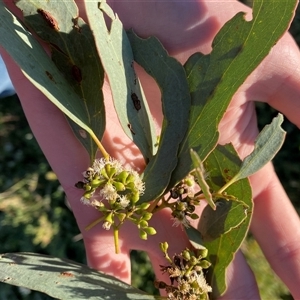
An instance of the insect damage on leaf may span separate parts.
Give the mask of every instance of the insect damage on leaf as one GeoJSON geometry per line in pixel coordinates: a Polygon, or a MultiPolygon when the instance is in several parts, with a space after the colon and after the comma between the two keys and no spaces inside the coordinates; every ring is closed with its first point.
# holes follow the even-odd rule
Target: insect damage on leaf
{"type": "Polygon", "coordinates": [[[81,83],[82,79],[82,75],[81,70],[78,66],[74,65],[73,65],[71,69],[72,75],[73,77],[77,83],[81,83]]]}
{"type": "Polygon", "coordinates": [[[132,126],[129,122],[128,125],[127,125],[132,134],[136,135],[135,134],[135,133],[132,128],[132,126]]]}
{"type": "Polygon", "coordinates": [[[131,98],[133,102],[133,104],[136,110],[139,111],[141,108],[141,103],[136,94],[134,93],[132,93],[131,96],[131,98]]]}
{"type": "Polygon", "coordinates": [[[51,73],[47,71],[45,71],[46,74],[49,79],[55,83],[56,83],[51,73]]]}
{"type": "Polygon", "coordinates": [[[37,12],[41,15],[48,25],[48,26],[57,31],[59,30],[58,22],[53,18],[55,17],[52,17],[50,13],[42,9],[37,9],[37,12]]]}

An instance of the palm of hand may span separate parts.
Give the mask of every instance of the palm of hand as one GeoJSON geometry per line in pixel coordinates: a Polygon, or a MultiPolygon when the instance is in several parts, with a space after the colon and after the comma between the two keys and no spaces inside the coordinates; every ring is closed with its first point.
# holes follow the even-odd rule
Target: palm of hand
{"type": "MultiPolygon", "coordinates": [[[[84,228],[98,217],[98,213],[91,208],[80,204],[81,191],[74,188],[74,183],[81,179],[81,172],[88,167],[88,157],[81,145],[74,137],[64,117],[32,86],[28,83],[9,59],[5,55],[16,91],[20,91],[22,104],[31,126],[47,158],[65,190],[84,238],[89,264],[95,268],[111,274],[125,281],[130,282],[130,271],[129,250],[136,249],[147,251],[160,279],[159,266],[165,264],[165,260],[158,246],[159,242],[168,240],[170,247],[170,253],[178,253],[189,244],[182,228],[174,227],[169,211],[162,211],[153,217],[151,225],[158,229],[158,234],[150,238],[146,242],[139,239],[137,230],[129,222],[123,226],[120,233],[121,254],[115,255],[112,233],[98,226],[86,232],[84,228]]],[[[300,80],[300,72],[294,68],[300,61],[299,53],[290,37],[286,35],[264,62],[247,80],[235,96],[220,125],[220,143],[233,142],[242,158],[252,150],[254,140],[257,134],[256,117],[252,100],[266,101],[284,113],[299,126],[296,97],[299,88],[297,84],[300,80]],[[285,60],[285,68],[279,63],[283,56],[285,60]]],[[[245,7],[236,2],[215,3],[179,2],[172,3],[164,2],[155,5],[146,2],[136,3],[130,7],[124,2],[113,2],[112,7],[118,14],[126,27],[134,27],[139,35],[146,36],[150,34],[156,35],[173,55],[183,62],[194,52],[200,51],[206,54],[210,51],[210,42],[223,23],[238,11],[246,11],[245,7]]],[[[299,230],[291,237],[288,232],[291,225],[298,229],[298,220],[270,164],[252,177],[251,181],[256,207],[251,230],[261,245],[272,266],[287,283],[295,297],[300,297],[294,278],[300,275],[295,262],[300,253],[296,246],[297,236],[299,241],[299,230]],[[289,225],[278,227],[277,219],[288,216],[290,220],[289,225]],[[286,260],[285,265],[274,257],[276,250],[286,260]],[[280,207],[274,203],[279,198],[285,205],[280,207]],[[292,267],[287,275],[286,270],[287,264],[292,267]],[[289,244],[289,250],[282,249],[285,244],[289,244]],[[292,252],[295,259],[289,259],[292,252]]],[[[111,156],[122,159],[141,170],[144,165],[137,150],[125,136],[120,127],[112,107],[109,88],[106,82],[104,90],[108,118],[104,144],[111,156]]],[[[257,297],[254,279],[240,254],[238,254],[229,273],[229,286],[228,297],[240,298],[257,297]],[[240,280],[230,281],[234,278],[240,280]]],[[[151,108],[157,122],[161,123],[161,114],[159,110],[159,92],[150,78],[141,72],[141,79],[148,99],[154,99],[151,108]]],[[[78,6],[83,10],[82,3],[78,6]]]]}

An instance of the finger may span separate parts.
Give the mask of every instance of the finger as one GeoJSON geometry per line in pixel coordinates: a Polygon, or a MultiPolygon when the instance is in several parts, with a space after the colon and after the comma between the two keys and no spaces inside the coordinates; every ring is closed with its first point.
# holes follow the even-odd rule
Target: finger
{"type": "Polygon", "coordinates": [[[252,271],[246,261],[242,253],[239,250],[236,254],[234,259],[227,269],[226,276],[228,288],[224,296],[217,298],[221,300],[244,299],[250,299],[248,300],[260,299],[259,293],[255,278],[252,271]]]}
{"type": "Polygon", "coordinates": [[[287,286],[295,299],[300,299],[300,293],[299,285],[300,279],[300,249],[299,245],[300,237],[300,222],[297,214],[288,198],[275,173],[271,164],[269,164],[255,175],[251,176],[251,185],[258,188],[253,190],[255,203],[253,218],[251,225],[251,230],[255,238],[258,242],[264,254],[275,272],[287,286]]]}
{"type": "Polygon", "coordinates": [[[273,107],[281,112],[292,122],[300,128],[300,121],[299,117],[300,109],[300,101],[299,97],[300,91],[300,52],[294,40],[289,34],[285,34],[273,48],[270,53],[263,62],[253,73],[247,80],[245,85],[242,88],[243,92],[248,100],[266,102],[273,107]]]}
{"type": "Polygon", "coordinates": [[[133,28],[136,33],[142,37],[156,36],[163,44],[170,54],[176,57],[182,63],[186,61],[189,56],[199,51],[206,55],[212,50],[211,43],[214,37],[222,26],[238,12],[242,11],[250,15],[251,9],[237,1],[228,0],[218,1],[152,1],[134,2],[130,5],[125,1],[107,1],[120,18],[126,29],[133,28]]]}

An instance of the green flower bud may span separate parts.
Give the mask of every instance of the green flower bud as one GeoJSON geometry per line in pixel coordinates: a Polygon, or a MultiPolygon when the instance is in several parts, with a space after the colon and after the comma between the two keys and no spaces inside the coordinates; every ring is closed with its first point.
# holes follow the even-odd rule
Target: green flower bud
{"type": "Polygon", "coordinates": [[[98,207],[96,207],[98,211],[102,212],[106,212],[108,210],[102,202],[101,202],[96,206],[98,207]]]}
{"type": "Polygon", "coordinates": [[[140,230],[139,233],[140,238],[144,240],[147,240],[147,234],[144,230],[140,230]]]}
{"type": "Polygon", "coordinates": [[[135,186],[134,182],[131,182],[127,183],[126,181],[126,188],[132,191],[134,191],[136,189],[135,186]]]}
{"type": "Polygon", "coordinates": [[[184,181],[184,182],[187,186],[192,187],[194,184],[195,183],[193,179],[191,178],[186,178],[184,181]]]}
{"type": "Polygon", "coordinates": [[[131,196],[128,198],[131,200],[132,204],[136,203],[139,199],[139,193],[137,192],[131,193],[131,196]]]}
{"type": "Polygon", "coordinates": [[[197,281],[195,279],[194,281],[190,283],[190,286],[193,290],[198,292],[199,290],[199,286],[197,281]]]}
{"type": "Polygon", "coordinates": [[[93,191],[88,191],[84,193],[82,197],[87,198],[85,199],[90,199],[92,197],[93,193],[93,191]]]}
{"type": "Polygon", "coordinates": [[[135,176],[132,174],[128,174],[128,178],[127,176],[126,181],[127,184],[132,183],[134,183],[135,179],[135,176]]]}
{"type": "Polygon", "coordinates": [[[203,269],[206,269],[210,267],[211,265],[211,263],[209,261],[205,260],[201,260],[200,265],[203,269]]]}
{"type": "Polygon", "coordinates": [[[84,190],[87,192],[96,190],[94,188],[93,190],[89,183],[85,183],[84,186],[84,190]]]}
{"type": "Polygon", "coordinates": [[[97,188],[106,183],[107,180],[105,179],[93,179],[90,183],[91,187],[96,188],[97,188]]]}
{"type": "Polygon", "coordinates": [[[106,222],[112,224],[113,222],[113,212],[111,212],[105,217],[104,222],[106,222]]]}
{"type": "Polygon", "coordinates": [[[161,251],[164,253],[166,253],[168,249],[168,247],[169,247],[167,242],[163,242],[159,244],[160,246],[161,251]]]}
{"type": "Polygon", "coordinates": [[[114,181],[112,184],[116,189],[116,191],[124,191],[125,189],[125,187],[123,183],[114,181]]]}
{"type": "Polygon", "coordinates": [[[124,213],[116,213],[116,215],[120,221],[121,222],[123,222],[125,219],[126,218],[126,214],[124,213]]]}
{"type": "Polygon", "coordinates": [[[126,180],[129,174],[127,170],[126,172],[125,170],[123,171],[119,174],[116,176],[116,179],[124,184],[126,183],[126,180]]]}
{"type": "Polygon", "coordinates": [[[141,220],[139,223],[139,227],[142,228],[148,227],[148,222],[145,220],[141,220]]]}
{"type": "Polygon", "coordinates": [[[195,265],[198,264],[199,261],[198,260],[195,256],[191,256],[189,262],[190,260],[191,265],[195,265]]]}
{"type": "Polygon", "coordinates": [[[141,215],[147,214],[150,213],[146,211],[150,205],[150,203],[147,203],[145,202],[141,204],[136,206],[137,209],[135,211],[136,214],[141,215]]]}
{"type": "Polygon", "coordinates": [[[183,188],[179,188],[178,191],[179,194],[181,195],[185,193],[185,189],[183,188]]]}
{"type": "Polygon", "coordinates": [[[183,258],[187,261],[189,261],[191,257],[190,252],[188,250],[184,250],[182,253],[183,258]]]}
{"type": "Polygon", "coordinates": [[[204,293],[200,294],[200,300],[209,300],[208,294],[207,293],[204,293]]]}
{"type": "Polygon", "coordinates": [[[100,173],[104,178],[109,179],[110,179],[110,178],[107,173],[105,168],[102,168],[100,173]]]}
{"type": "Polygon", "coordinates": [[[142,219],[148,221],[150,220],[153,214],[149,212],[147,212],[147,211],[142,214],[142,219]]]}
{"type": "Polygon", "coordinates": [[[114,168],[112,168],[110,163],[106,163],[104,167],[107,175],[108,175],[109,178],[111,178],[112,169],[114,168]]]}
{"type": "Polygon", "coordinates": [[[139,204],[139,209],[144,210],[148,209],[150,205],[150,203],[145,202],[143,203],[140,205],[139,204]]]}
{"type": "Polygon", "coordinates": [[[200,249],[198,250],[199,254],[199,257],[203,258],[207,257],[208,253],[208,249],[204,248],[205,249],[200,249]]]}
{"type": "Polygon", "coordinates": [[[186,203],[180,202],[179,201],[176,205],[176,210],[181,211],[185,211],[186,209],[186,203]]]}
{"type": "Polygon", "coordinates": [[[155,235],[156,234],[156,230],[152,227],[147,227],[142,229],[148,234],[151,235],[155,235]]]}

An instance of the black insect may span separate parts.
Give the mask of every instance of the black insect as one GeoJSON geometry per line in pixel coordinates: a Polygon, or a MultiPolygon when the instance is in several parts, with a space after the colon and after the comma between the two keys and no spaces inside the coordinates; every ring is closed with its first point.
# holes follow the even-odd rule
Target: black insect
{"type": "Polygon", "coordinates": [[[42,9],[37,9],[37,11],[43,18],[51,28],[57,31],[59,30],[58,22],[56,21],[54,17],[52,17],[50,13],[42,9]]]}
{"type": "Polygon", "coordinates": [[[141,109],[141,105],[140,101],[135,93],[132,93],[131,96],[131,98],[133,102],[133,104],[136,110],[139,111],[141,109]]]}

